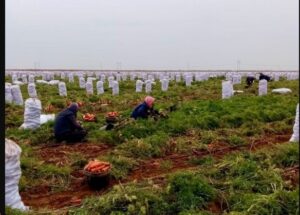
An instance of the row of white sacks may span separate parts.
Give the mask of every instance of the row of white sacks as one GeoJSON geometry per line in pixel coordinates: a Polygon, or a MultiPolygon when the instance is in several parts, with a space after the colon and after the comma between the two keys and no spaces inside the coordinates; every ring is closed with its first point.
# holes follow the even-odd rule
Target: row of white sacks
{"type": "MultiPolygon", "coordinates": [[[[13,102],[18,105],[23,105],[23,100],[21,92],[19,85],[12,85],[9,83],[5,83],[5,99],[8,104],[13,102]]],[[[233,76],[233,80],[223,81],[222,86],[222,98],[228,98],[233,95],[234,91],[233,92],[233,87],[234,83],[239,83],[242,79],[233,76]]],[[[81,77],[79,79],[79,84],[80,88],[85,89],[88,95],[94,95],[94,86],[93,81],[97,80],[96,78],[90,77],[85,82],[85,78],[81,77]]],[[[136,81],[136,92],[143,92],[143,86],[145,86],[145,92],[149,94],[152,90],[152,85],[155,85],[156,83],[153,79],[149,79],[145,81],[139,80],[136,81]]],[[[37,83],[47,84],[58,85],[59,96],[67,96],[67,90],[65,82],[62,82],[58,80],[53,80],[49,82],[42,80],[37,80],[37,83]]],[[[109,77],[108,82],[109,88],[112,88],[112,95],[119,95],[119,82],[113,79],[113,77],[109,77]]],[[[259,95],[263,95],[267,94],[267,80],[259,80],[259,95]]],[[[36,98],[37,96],[36,88],[34,83],[28,83],[28,93],[30,98],[36,98]]],[[[96,86],[97,92],[97,96],[104,93],[104,81],[97,81],[96,86]]],[[[161,91],[167,91],[169,86],[169,79],[161,79],[161,91]]],[[[191,86],[192,82],[191,76],[187,76],[185,79],[186,86],[191,86]]]]}
{"type": "MultiPolygon", "coordinates": [[[[183,74],[185,75],[177,74],[170,74],[172,75],[164,74],[157,75],[149,74],[141,74],[143,75],[131,74],[130,76],[130,80],[133,81],[137,79],[140,79],[144,81],[148,80],[152,80],[153,81],[158,80],[162,81],[162,80],[166,79],[171,81],[176,80],[176,82],[180,82],[180,81],[184,80],[187,82],[192,82],[193,80],[198,81],[204,81],[211,77],[215,77],[218,75],[214,75],[206,73],[200,74],[201,73],[195,75],[191,74],[183,74]]],[[[87,80],[91,79],[95,80],[99,80],[103,82],[108,81],[112,81],[112,80],[120,82],[120,81],[124,81],[128,80],[128,75],[126,74],[122,74],[118,73],[114,75],[108,75],[108,76],[104,74],[97,75],[96,77],[90,76],[87,77],[87,80]]],[[[30,74],[28,76],[28,80],[26,74],[11,74],[12,78],[12,83],[15,84],[20,84],[34,83],[36,77],[41,77],[36,75],[30,74]]],[[[45,75],[42,80],[37,80],[38,83],[52,84],[56,85],[58,80],[55,80],[55,76],[56,75],[52,74],[49,78],[45,78],[44,79],[45,75]]],[[[68,80],[70,83],[74,83],[74,74],[72,73],[68,73],[68,80]]],[[[79,80],[81,79],[85,80],[85,75],[80,73],[81,74],[75,74],[75,76],[77,76],[79,80]]],[[[61,75],[60,79],[63,80],[65,79],[65,75],[63,72],[64,75],[61,75]]],[[[84,86],[81,83],[80,86],[84,86]]]]}
{"type": "MultiPolygon", "coordinates": [[[[222,81],[222,99],[226,99],[229,98],[234,95],[235,92],[239,93],[244,91],[236,91],[233,89],[233,85],[232,81],[222,81]]],[[[260,96],[267,95],[268,91],[268,81],[266,80],[261,80],[259,81],[258,90],[258,95],[260,96]]],[[[283,94],[293,92],[288,88],[280,88],[276,89],[274,89],[273,88],[272,93],[278,93],[283,94]]]]}
{"type": "MultiPolygon", "coordinates": [[[[155,84],[155,75],[146,73],[144,74],[140,74],[140,77],[144,80],[136,80],[136,92],[143,92],[143,87],[145,84],[145,92],[148,93],[152,91],[152,85],[155,84]]],[[[198,81],[203,81],[207,80],[211,77],[219,76],[224,74],[219,72],[211,74],[207,73],[196,73],[195,77],[194,79],[193,73],[184,73],[183,78],[186,86],[191,86],[193,80],[198,81]]],[[[181,73],[157,73],[156,75],[158,76],[161,83],[161,91],[167,91],[168,89],[169,81],[173,81],[175,77],[176,83],[181,81],[181,73]]],[[[98,80],[96,77],[87,77],[87,81],[85,81],[85,73],[75,73],[78,75],[80,88],[84,89],[85,88],[88,95],[94,94],[93,81],[98,80]]],[[[112,88],[112,95],[119,95],[119,82],[122,78],[126,80],[127,73],[121,74],[117,73],[115,78],[111,73],[107,80],[109,84],[109,88],[112,88]]],[[[65,83],[61,81],[57,80],[36,80],[37,83],[54,85],[58,84],[59,92],[59,96],[67,96],[67,91],[65,83]]],[[[226,80],[230,80],[232,84],[241,84],[242,74],[234,73],[226,73],[226,80]]],[[[96,84],[97,94],[104,94],[104,88],[103,86],[106,79],[106,74],[100,74],[99,80],[96,84]]],[[[36,97],[36,93],[34,84],[34,78],[33,74],[28,74],[30,82],[28,86],[28,92],[30,97],[36,97]]],[[[284,75],[290,79],[288,80],[293,80],[299,78],[299,73],[292,73],[286,74],[275,73],[274,80],[277,81],[284,75]]],[[[26,84],[26,74],[19,74],[22,78],[24,82],[19,81],[18,77],[15,73],[11,73],[14,84],[26,84]]],[[[54,78],[55,74],[43,73],[43,78],[50,76],[50,79],[54,78]]],[[[69,82],[74,82],[74,78],[73,73],[69,73],[69,82]]],[[[61,73],[61,78],[65,78],[65,72],[61,73]]],[[[248,73],[242,73],[245,75],[250,76],[254,74],[248,73]]],[[[136,73],[131,77],[134,81],[136,73]]],[[[256,74],[256,79],[259,79],[259,74],[256,74]]]]}
{"type": "MultiPolygon", "coordinates": [[[[69,82],[74,82],[74,77],[93,77],[104,82],[109,77],[113,76],[115,80],[120,81],[124,81],[129,79],[131,80],[142,79],[143,81],[148,80],[163,80],[161,79],[177,80],[178,81],[187,76],[192,76],[192,82],[193,80],[197,81],[206,80],[210,77],[216,77],[225,76],[227,81],[233,78],[237,80],[237,81],[243,77],[250,76],[255,76],[258,81],[259,76],[258,72],[200,72],[151,72],[147,71],[143,72],[83,72],[61,72],[57,71],[49,72],[36,72],[6,71],[6,75],[12,76],[12,82],[20,81],[20,80],[24,83],[33,83],[36,76],[37,77],[42,77],[42,80],[46,81],[50,81],[55,79],[55,77],[59,77],[62,79],[69,79],[69,82]]],[[[266,75],[270,76],[273,80],[277,81],[281,77],[285,78],[289,80],[299,79],[299,72],[262,72],[266,75]]],[[[235,81],[232,82],[235,83],[235,81]]]]}

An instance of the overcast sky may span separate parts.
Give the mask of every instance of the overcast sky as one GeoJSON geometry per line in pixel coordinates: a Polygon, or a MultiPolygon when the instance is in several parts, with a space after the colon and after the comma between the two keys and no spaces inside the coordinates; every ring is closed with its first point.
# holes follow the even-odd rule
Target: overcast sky
{"type": "Polygon", "coordinates": [[[6,68],[33,68],[64,69],[170,69],[236,69],[238,59],[240,63],[240,69],[298,69],[299,29],[299,0],[6,0],[6,48],[6,68]]]}

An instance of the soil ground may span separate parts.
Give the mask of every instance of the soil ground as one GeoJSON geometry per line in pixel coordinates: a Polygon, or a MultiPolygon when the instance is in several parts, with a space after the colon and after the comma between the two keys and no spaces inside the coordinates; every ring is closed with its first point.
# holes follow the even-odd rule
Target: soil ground
{"type": "MultiPolygon", "coordinates": [[[[124,180],[119,181],[111,179],[107,187],[97,191],[91,189],[88,185],[82,170],[76,170],[71,173],[71,180],[68,187],[64,191],[52,192],[51,191],[50,187],[45,184],[33,187],[25,192],[21,192],[22,199],[25,204],[35,209],[40,208],[58,209],[71,206],[76,206],[81,204],[83,198],[93,195],[101,195],[109,190],[114,184],[152,179],[155,184],[164,184],[165,175],[178,170],[183,169],[195,168],[197,165],[193,164],[189,162],[192,157],[200,157],[210,155],[217,159],[222,157],[227,154],[237,151],[248,150],[255,150],[262,147],[272,147],[276,143],[280,144],[285,143],[289,140],[290,134],[285,135],[275,135],[266,137],[252,141],[251,144],[236,146],[226,146],[223,144],[213,144],[209,145],[208,150],[199,150],[189,154],[173,154],[160,158],[146,160],[140,163],[138,167],[129,173],[128,177],[124,180]],[[170,168],[166,171],[161,164],[167,161],[170,163],[170,168]]],[[[37,149],[37,155],[45,161],[43,162],[52,163],[58,165],[64,165],[69,162],[69,155],[72,153],[79,153],[86,158],[92,158],[106,153],[110,151],[113,147],[105,145],[86,143],[81,143],[74,145],[45,146],[37,149]]],[[[284,178],[290,181],[294,185],[299,184],[299,166],[284,170],[284,178]]],[[[217,213],[220,208],[220,204],[216,203],[212,203],[209,208],[212,212],[217,213]]]]}

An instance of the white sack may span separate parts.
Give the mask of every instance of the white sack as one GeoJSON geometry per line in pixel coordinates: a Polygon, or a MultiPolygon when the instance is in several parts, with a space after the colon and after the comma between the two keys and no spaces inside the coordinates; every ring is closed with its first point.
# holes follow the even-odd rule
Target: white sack
{"type": "Polygon", "coordinates": [[[147,80],[147,73],[142,73],[142,78],[143,80],[147,80]]]}
{"type": "Polygon", "coordinates": [[[192,81],[193,77],[191,75],[187,75],[185,78],[186,87],[187,86],[191,86],[192,81]]]}
{"type": "Polygon", "coordinates": [[[29,129],[34,129],[40,127],[40,117],[42,108],[40,100],[35,98],[30,98],[25,101],[24,119],[24,123],[23,123],[20,128],[29,129]]]}
{"type": "Polygon", "coordinates": [[[98,96],[99,94],[103,94],[104,92],[103,81],[99,81],[96,83],[97,91],[98,96]]]}
{"type": "Polygon", "coordinates": [[[122,73],[121,78],[122,76],[122,81],[126,81],[127,79],[127,74],[126,73],[122,73]]]}
{"type": "Polygon", "coordinates": [[[47,74],[46,73],[42,73],[42,80],[47,81],[47,74]]]}
{"type": "Polygon", "coordinates": [[[173,73],[171,73],[170,78],[171,81],[174,81],[175,79],[175,74],[173,73]]]}
{"type": "Polygon", "coordinates": [[[181,75],[180,74],[176,74],[175,78],[176,80],[176,82],[180,82],[181,80],[181,75]]]}
{"type": "Polygon", "coordinates": [[[86,91],[88,95],[93,95],[93,82],[89,81],[86,83],[86,91]]]}
{"type": "Polygon", "coordinates": [[[238,93],[244,93],[244,91],[238,90],[233,90],[233,94],[238,93]]]}
{"type": "Polygon", "coordinates": [[[280,74],[275,73],[274,76],[274,81],[279,81],[280,75],[280,74]]]}
{"type": "Polygon", "coordinates": [[[143,84],[144,82],[140,80],[137,80],[136,83],[136,92],[142,92],[143,88],[143,84]]]}
{"type": "Polygon", "coordinates": [[[65,73],[63,72],[62,71],[60,75],[61,79],[65,79],[65,73]]]}
{"type": "Polygon", "coordinates": [[[22,76],[22,82],[26,84],[27,82],[28,84],[27,76],[28,75],[24,74],[22,76]]]}
{"type": "Polygon", "coordinates": [[[52,77],[50,73],[46,73],[46,81],[51,81],[52,79],[52,77]]]}
{"type": "Polygon", "coordinates": [[[40,117],[40,124],[43,124],[48,122],[49,121],[54,121],[55,119],[55,114],[41,114],[40,117]]]}
{"type": "Polygon", "coordinates": [[[36,87],[35,89],[35,84],[33,83],[29,83],[27,89],[28,87],[28,91],[29,97],[34,98],[38,97],[37,96],[36,87]]]}
{"type": "Polygon", "coordinates": [[[115,95],[119,95],[119,85],[118,81],[113,81],[112,86],[112,94],[115,95]]]}
{"type": "Polygon", "coordinates": [[[12,83],[16,82],[17,80],[18,82],[18,78],[17,74],[12,74],[12,83]]]}
{"type": "Polygon", "coordinates": [[[161,82],[161,90],[163,91],[167,91],[168,90],[168,86],[169,82],[167,79],[162,79],[161,82]]]}
{"type": "Polygon", "coordinates": [[[71,71],[68,75],[69,84],[70,83],[74,83],[74,76],[72,72],[71,71]]]}
{"type": "Polygon", "coordinates": [[[100,80],[104,83],[106,79],[106,76],[103,74],[102,73],[100,80]]]}
{"type": "Polygon", "coordinates": [[[225,99],[230,98],[233,94],[233,89],[231,81],[222,81],[222,99],[225,99]]]}
{"type": "Polygon", "coordinates": [[[293,134],[289,141],[292,142],[298,142],[299,140],[299,104],[298,102],[296,109],[296,113],[295,122],[293,128],[293,134]]]}
{"type": "Polygon", "coordinates": [[[13,84],[16,85],[24,85],[24,83],[20,81],[14,81],[13,84]]]}
{"type": "Polygon", "coordinates": [[[82,89],[86,88],[85,78],[83,77],[79,77],[79,87],[82,89]]]}
{"type": "Polygon", "coordinates": [[[241,84],[241,76],[239,75],[233,75],[232,78],[232,82],[233,86],[235,84],[241,84]]]}
{"type": "Polygon", "coordinates": [[[34,75],[29,75],[28,79],[28,83],[34,83],[35,79],[34,75]]]}
{"type": "Polygon", "coordinates": [[[44,80],[37,80],[36,83],[47,84],[48,84],[50,83],[44,80]]]}
{"type": "Polygon", "coordinates": [[[6,138],[5,141],[5,205],[15,209],[24,210],[28,210],[28,207],[25,206],[22,201],[19,192],[19,188],[18,186],[21,175],[20,156],[22,151],[20,147],[14,142],[13,141],[6,138]]]}
{"type": "Polygon", "coordinates": [[[263,80],[265,79],[259,81],[259,96],[266,95],[267,93],[267,80],[263,80]]]}
{"type": "Polygon", "coordinates": [[[148,80],[150,80],[152,82],[156,81],[155,80],[154,76],[151,74],[149,75],[148,76],[148,80]]]}
{"type": "Polygon", "coordinates": [[[122,74],[118,73],[116,75],[116,81],[119,81],[117,82],[121,81],[121,75],[122,74]]]}
{"type": "Polygon", "coordinates": [[[13,99],[12,93],[11,86],[10,84],[5,84],[5,102],[8,103],[12,103],[13,99]]]}
{"type": "Polygon", "coordinates": [[[51,80],[47,83],[50,85],[59,85],[57,84],[61,81],[57,80],[51,80]]]}
{"type": "Polygon", "coordinates": [[[59,90],[59,95],[62,96],[67,96],[67,90],[65,82],[59,82],[58,86],[59,90]]]}
{"type": "Polygon", "coordinates": [[[292,92],[291,89],[287,88],[276,88],[278,89],[274,89],[273,88],[272,93],[277,93],[284,94],[292,92]]]}
{"type": "Polygon", "coordinates": [[[20,86],[18,85],[13,85],[12,87],[11,85],[11,89],[13,101],[16,105],[23,105],[23,99],[22,94],[20,88],[20,86]]]}
{"type": "Polygon", "coordinates": [[[109,76],[111,77],[108,77],[109,87],[110,88],[114,87],[113,86],[114,77],[113,76],[109,76]]]}
{"type": "Polygon", "coordinates": [[[94,77],[88,77],[87,80],[87,82],[92,82],[98,79],[94,77]]]}
{"type": "Polygon", "coordinates": [[[150,80],[146,80],[145,83],[145,91],[146,93],[150,93],[152,90],[152,81],[150,80]]]}

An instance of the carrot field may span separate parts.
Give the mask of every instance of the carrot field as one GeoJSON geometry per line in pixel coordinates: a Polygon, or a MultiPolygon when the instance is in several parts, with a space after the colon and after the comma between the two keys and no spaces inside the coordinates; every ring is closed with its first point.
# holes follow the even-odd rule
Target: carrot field
{"type": "MultiPolygon", "coordinates": [[[[299,100],[299,80],[287,80],[281,77],[279,81],[268,82],[268,95],[258,96],[258,81],[254,82],[253,86],[245,89],[245,77],[241,78],[243,83],[234,85],[234,90],[244,91],[226,99],[222,99],[222,81],[225,77],[212,77],[205,81],[194,81],[189,88],[182,82],[170,81],[168,91],[162,92],[158,81],[149,94],[156,98],[155,108],[164,112],[171,106],[177,106],[174,111],[168,112],[167,117],[155,120],[151,118],[147,120],[139,119],[128,125],[108,131],[99,129],[105,124],[105,113],[117,111],[124,119],[129,118],[133,108],[141,102],[147,94],[135,92],[135,81],[126,80],[119,83],[120,93],[113,96],[107,82],[104,83],[105,93],[100,95],[87,95],[85,89],[80,88],[77,76],[72,84],[65,80],[68,96],[59,96],[57,85],[36,84],[37,93],[43,108],[43,113],[56,114],[67,107],[68,102],[83,102],[77,115],[78,119],[88,131],[88,142],[73,144],[56,144],[53,135],[54,122],[50,121],[34,130],[24,130],[18,129],[23,122],[24,107],[13,104],[5,104],[5,136],[19,144],[22,149],[21,160],[22,175],[20,181],[19,188],[22,201],[32,209],[28,212],[22,212],[6,207],[7,214],[68,214],[72,215],[97,214],[138,214],[169,215],[173,214],[186,215],[208,215],[217,214],[240,215],[299,214],[299,142],[288,142],[293,132],[296,106],[299,100]],[[109,183],[106,187],[96,191],[88,186],[83,170],[84,166],[93,159],[109,162],[112,166],[109,183]],[[281,87],[292,89],[290,94],[273,94],[270,90],[281,87]],[[82,116],[88,113],[95,114],[97,122],[84,122],[82,116]]],[[[26,84],[20,86],[24,100],[29,98],[26,84]]],[[[6,77],[6,82],[12,82],[10,75],[6,77]]],[[[59,75],[54,79],[61,80],[59,75]]]]}

